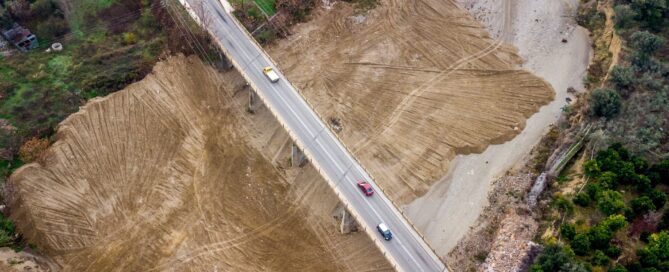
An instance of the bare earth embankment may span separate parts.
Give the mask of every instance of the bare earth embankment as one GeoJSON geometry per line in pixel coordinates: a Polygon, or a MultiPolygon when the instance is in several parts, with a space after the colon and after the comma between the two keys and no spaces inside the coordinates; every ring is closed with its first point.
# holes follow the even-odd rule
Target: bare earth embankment
{"type": "MultiPolygon", "coordinates": [[[[298,26],[295,35],[273,47],[270,52],[293,83],[297,85],[322,116],[341,120],[343,129],[339,134],[393,200],[400,205],[409,203],[426,192],[447,173],[451,161],[456,155],[483,152],[490,144],[500,144],[513,138],[525,128],[525,120],[555,98],[551,86],[541,78],[519,68],[522,61],[513,47],[489,37],[487,31],[454,1],[427,0],[419,1],[387,0],[370,13],[356,13],[350,6],[340,3],[328,10],[320,10],[313,21],[298,26]]],[[[447,207],[454,212],[446,213],[439,209],[444,198],[436,198],[410,210],[409,217],[428,238],[428,242],[443,256],[466,232],[478,215],[475,208],[471,219],[464,215],[473,206],[481,210],[490,184],[486,181],[473,180],[476,192],[460,191],[462,195],[452,199],[461,202],[447,207]],[[467,199],[469,194],[482,194],[482,198],[467,199]]],[[[438,189],[448,191],[448,186],[438,189]]]]}
{"type": "MultiPolygon", "coordinates": [[[[582,91],[582,81],[590,59],[590,43],[586,29],[577,26],[574,18],[578,4],[576,0],[547,1],[542,0],[460,0],[461,4],[486,26],[496,39],[508,41],[519,48],[519,53],[525,61],[523,67],[546,79],[556,91],[555,100],[528,119],[526,128],[512,140],[500,145],[492,145],[480,154],[458,156],[454,161],[450,172],[423,197],[410,204],[407,209],[420,227],[426,229],[427,240],[436,241],[438,252],[448,253],[472,226],[474,232],[486,227],[476,221],[487,202],[488,193],[493,182],[514,166],[523,167],[530,151],[548,129],[549,125],[558,120],[563,106],[567,104],[566,97],[575,97],[567,92],[569,86],[582,91]],[[439,214],[444,216],[434,218],[426,215],[439,214]],[[459,224],[449,224],[457,217],[459,224]]],[[[501,188],[499,192],[514,191],[525,186],[514,188],[501,188]]]]}
{"type": "Polygon", "coordinates": [[[464,11],[451,1],[394,1],[383,1],[381,6],[370,13],[357,15],[349,6],[338,7],[317,17],[314,22],[304,26],[289,41],[282,43],[271,51],[291,80],[304,91],[306,97],[323,116],[341,119],[344,129],[340,135],[394,199],[403,203],[425,193],[431,184],[443,175],[451,159],[457,154],[480,152],[491,143],[500,143],[510,139],[524,127],[525,119],[554,97],[550,86],[540,78],[517,68],[521,61],[512,48],[489,38],[485,30],[464,11]],[[312,24],[325,27],[315,29],[312,24]]]}
{"type": "MultiPolygon", "coordinates": [[[[107,97],[92,101],[60,125],[57,140],[40,163],[29,164],[16,171],[10,181],[12,217],[25,237],[66,271],[333,271],[350,270],[351,264],[366,270],[387,268],[387,263],[365,235],[342,236],[336,233],[335,222],[330,216],[331,210],[319,214],[305,206],[284,174],[248,141],[247,129],[239,117],[244,108],[235,108],[233,93],[240,77],[235,71],[221,74],[194,58],[175,57],[157,65],[153,73],[143,80],[107,97]],[[317,226],[309,222],[319,220],[324,222],[317,226]]],[[[337,197],[325,187],[311,186],[320,192],[305,195],[322,198],[326,204],[337,197]]],[[[325,183],[312,173],[306,180],[317,185],[325,183]]]]}

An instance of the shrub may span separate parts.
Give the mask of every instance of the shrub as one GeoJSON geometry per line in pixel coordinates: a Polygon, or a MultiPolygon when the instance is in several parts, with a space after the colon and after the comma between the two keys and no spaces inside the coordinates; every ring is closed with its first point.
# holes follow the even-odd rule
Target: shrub
{"type": "Polygon", "coordinates": [[[665,210],[662,217],[661,218],[659,223],[658,224],[658,229],[663,230],[669,230],[669,209],[665,210]]]}
{"type": "Polygon", "coordinates": [[[604,188],[609,189],[614,189],[618,184],[618,175],[612,172],[608,171],[607,171],[603,173],[597,179],[597,180],[600,185],[604,188]]]}
{"type": "Polygon", "coordinates": [[[276,31],[272,29],[267,29],[269,30],[264,30],[259,33],[256,38],[261,44],[265,44],[269,43],[273,41],[277,38],[277,33],[276,31]]]}
{"type": "Polygon", "coordinates": [[[600,225],[595,225],[588,233],[588,237],[592,248],[599,249],[606,249],[609,247],[609,243],[611,239],[613,234],[606,226],[600,225]]]}
{"type": "Polygon", "coordinates": [[[608,272],[628,272],[628,271],[625,267],[620,265],[616,265],[616,266],[608,270],[608,272]]]}
{"type": "Polygon", "coordinates": [[[667,195],[663,192],[656,189],[653,189],[648,193],[648,197],[652,200],[653,204],[658,210],[662,208],[663,208],[667,201],[667,195]]]}
{"type": "Polygon", "coordinates": [[[616,173],[619,179],[622,183],[631,184],[635,184],[638,180],[638,175],[636,174],[634,164],[630,162],[622,162],[619,167],[616,171],[616,173]]]}
{"type": "Polygon", "coordinates": [[[596,160],[587,160],[583,165],[584,170],[584,174],[589,177],[594,178],[598,177],[601,173],[601,171],[598,164],[596,160]]]}
{"type": "Polygon", "coordinates": [[[131,45],[137,43],[137,37],[134,33],[130,32],[125,32],[122,34],[123,42],[123,43],[127,45],[131,45]]]}
{"type": "Polygon", "coordinates": [[[571,239],[570,245],[574,252],[578,255],[583,256],[588,254],[589,253],[591,244],[590,239],[588,234],[584,233],[580,233],[575,235],[573,239],[571,239]]]}
{"type": "Polygon", "coordinates": [[[637,31],[630,36],[630,43],[632,47],[637,50],[646,55],[653,55],[656,51],[660,49],[664,43],[664,38],[651,33],[647,31],[637,31]]]}
{"type": "Polygon", "coordinates": [[[618,5],[614,7],[615,15],[615,22],[617,27],[622,28],[626,28],[631,26],[632,25],[637,14],[629,5],[618,5]]]}
{"type": "Polygon", "coordinates": [[[628,89],[633,86],[635,82],[636,76],[632,68],[616,65],[611,71],[609,81],[619,89],[628,89]]]}
{"type": "Polygon", "coordinates": [[[659,262],[658,257],[646,247],[639,250],[637,250],[636,254],[641,265],[645,267],[651,267],[656,266],[659,262]]]}
{"type": "Polygon", "coordinates": [[[636,188],[639,192],[645,192],[651,189],[652,182],[647,176],[643,175],[638,175],[636,179],[634,180],[634,184],[636,188]]]}
{"type": "Polygon", "coordinates": [[[41,41],[47,41],[54,40],[63,35],[67,34],[69,27],[66,20],[62,18],[54,16],[50,16],[47,20],[37,25],[35,30],[36,34],[41,41]]]}
{"type": "Polygon", "coordinates": [[[609,118],[615,116],[620,110],[621,105],[620,96],[615,91],[608,89],[597,89],[592,92],[590,96],[590,104],[591,112],[594,116],[601,117],[609,118]]]}
{"type": "Polygon", "coordinates": [[[640,216],[645,214],[656,209],[652,201],[649,197],[645,196],[642,196],[631,201],[631,206],[632,210],[635,215],[636,216],[640,216]]]}
{"type": "Polygon", "coordinates": [[[663,14],[667,9],[667,5],[666,1],[662,0],[631,0],[631,7],[637,15],[636,19],[639,21],[644,23],[644,25],[649,27],[655,30],[660,30],[663,25],[663,14]]]}
{"type": "Polygon", "coordinates": [[[560,235],[566,239],[571,240],[573,239],[576,234],[576,229],[574,225],[572,224],[565,223],[560,226],[560,235]]]}
{"type": "Polygon", "coordinates": [[[606,227],[609,231],[614,232],[615,232],[625,227],[627,224],[626,218],[622,215],[616,214],[618,215],[612,215],[602,221],[600,224],[606,227]]]}
{"type": "Polygon", "coordinates": [[[23,162],[27,163],[32,162],[40,158],[44,152],[45,152],[49,145],[48,139],[39,139],[35,137],[26,142],[22,145],[19,151],[19,157],[23,162]]]}
{"type": "Polygon", "coordinates": [[[662,182],[669,185],[669,159],[665,159],[654,165],[649,169],[649,174],[652,173],[656,180],[656,182],[662,182]]]}
{"type": "Polygon", "coordinates": [[[573,212],[573,206],[570,201],[567,200],[567,199],[560,195],[556,196],[552,203],[553,207],[557,208],[560,212],[566,213],[569,214],[573,212]]]}
{"type": "Polygon", "coordinates": [[[593,183],[588,183],[584,188],[586,192],[589,196],[591,200],[596,200],[599,196],[604,190],[599,184],[593,183]]]}
{"type": "Polygon", "coordinates": [[[597,205],[601,212],[608,216],[614,214],[620,213],[625,209],[625,204],[623,200],[623,196],[619,192],[611,190],[607,190],[602,192],[600,197],[597,200],[597,205]]]}
{"type": "Polygon", "coordinates": [[[618,247],[614,245],[611,245],[606,249],[605,254],[611,258],[617,258],[622,252],[622,250],[618,247]]]}
{"type": "Polygon", "coordinates": [[[637,173],[644,173],[647,169],[648,171],[648,162],[642,158],[637,156],[632,156],[632,157],[630,160],[630,161],[634,166],[634,171],[637,173]]]}
{"type": "Polygon", "coordinates": [[[655,233],[650,236],[648,245],[646,247],[650,252],[657,256],[659,261],[669,261],[669,232],[665,231],[660,231],[662,232],[655,233]]]}
{"type": "Polygon", "coordinates": [[[55,13],[53,12],[59,12],[55,3],[51,0],[38,0],[33,3],[32,3],[30,8],[31,10],[32,16],[34,16],[37,18],[46,18],[53,14],[55,13]]]}
{"type": "Polygon", "coordinates": [[[8,219],[6,218],[1,214],[0,215],[0,247],[3,247],[11,245],[14,239],[14,231],[15,231],[13,223],[8,219]]]}
{"type": "Polygon", "coordinates": [[[608,256],[603,252],[600,250],[596,250],[593,255],[592,260],[593,264],[601,266],[607,266],[610,260],[608,256]]]}
{"type": "Polygon", "coordinates": [[[573,202],[578,205],[582,207],[586,207],[590,205],[591,200],[590,196],[585,192],[581,192],[574,197],[573,202]]]}
{"type": "Polygon", "coordinates": [[[580,264],[575,261],[573,255],[568,253],[562,246],[555,244],[550,244],[544,248],[544,249],[535,260],[535,263],[531,266],[531,271],[537,272],[544,271],[542,272],[559,271],[565,271],[564,268],[571,268],[572,270],[567,271],[586,271],[580,264]]]}

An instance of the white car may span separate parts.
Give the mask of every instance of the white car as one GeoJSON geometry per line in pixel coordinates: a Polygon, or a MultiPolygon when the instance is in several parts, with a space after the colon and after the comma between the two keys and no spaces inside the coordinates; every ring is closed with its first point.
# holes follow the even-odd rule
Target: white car
{"type": "Polygon", "coordinates": [[[392,234],[390,230],[386,224],[384,223],[380,223],[377,227],[377,229],[381,234],[386,241],[388,241],[392,239],[392,234]]]}
{"type": "Polygon", "coordinates": [[[273,69],[273,68],[268,66],[263,69],[263,72],[271,82],[275,83],[276,82],[280,79],[278,75],[273,69]]]}

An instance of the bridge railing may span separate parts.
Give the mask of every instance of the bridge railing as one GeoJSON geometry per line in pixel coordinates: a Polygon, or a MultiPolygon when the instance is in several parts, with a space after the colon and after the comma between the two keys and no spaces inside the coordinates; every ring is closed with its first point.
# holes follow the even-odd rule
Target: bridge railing
{"type": "MultiPolygon", "coordinates": [[[[419,243],[425,248],[432,252],[437,259],[444,267],[444,271],[448,271],[446,263],[429,244],[425,239],[425,237],[400,208],[401,207],[390,198],[387,193],[381,186],[377,186],[385,196],[383,199],[389,202],[394,212],[400,215],[420,238],[419,243]]],[[[253,89],[259,90],[252,80],[241,70],[243,66],[236,62],[231,54],[216,37],[215,33],[203,25],[199,17],[189,4],[187,0],[178,0],[195,21],[207,31],[211,35],[218,46],[234,65],[239,69],[241,74],[253,89]]],[[[301,89],[288,80],[284,80],[295,90],[324,124],[324,128],[329,130],[360,167],[368,174],[373,181],[377,181],[366,168],[354,155],[352,151],[339,136],[329,125],[325,124],[325,120],[305,96],[301,89]]],[[[320,165],[314,160],[310,160],[318,172],[330,185],[338,196],[343,202],[346,208],[353,216],[357,222],[364,222],[360,214],[347,203],[347,201],[340,192],[336,183],[327,178],[320,165]]],[[[290,130],[282,119],[275,112],[272,105],[267,105],[271,113],[279,122],[300,149],[309,157],[314,158],[304,142],[302,144],[300,139],[290,130]]],[[[389,261],[395,270],[399,270],[398,263],[391,255],[386,253],[382,242],[378,237],[374,229],[363,225],[363,228],[370,238],[382,252],[389,261]]],[[[280,67],[268,54],[264,52],[263,48],[238,20],[233,14],[231,14],[232,20],[243,33],[259,48],[261,52],[275,67],[280,67]]],[[[268,101],[261,92],[256,92],[264,101],[268,101]]],[[[222,7],[224,3],[220,3],[222,7]]]]}

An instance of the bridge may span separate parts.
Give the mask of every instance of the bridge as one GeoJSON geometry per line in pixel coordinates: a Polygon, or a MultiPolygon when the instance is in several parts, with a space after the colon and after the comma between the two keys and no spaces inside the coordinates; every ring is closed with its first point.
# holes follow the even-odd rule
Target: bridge
{"type": "Polygon", "coordinates": [[[286,130],[294,142],[329,184],[349,211],[396,270],[409,272],[420,271],[447,271],[444,264],[403,215],[376,184],[368,173],[318,115],[293,85],[285,77],[269,57],[246,30],[219,0],[179,0],[194,19],[205,27],[214,40],[279,122],[286,130]],[[376,230],[376,226],[381,223],[385,223],[393,233],[393,238],[389,241],[384,240],[376,230]],[[359,180],[367,181],[377,192],[371,197],[366,197],[357,186],[359,180]],[[273,67],[280,77],[279,82],[271,83],[261,71],[268,66],[273,67]]]}

